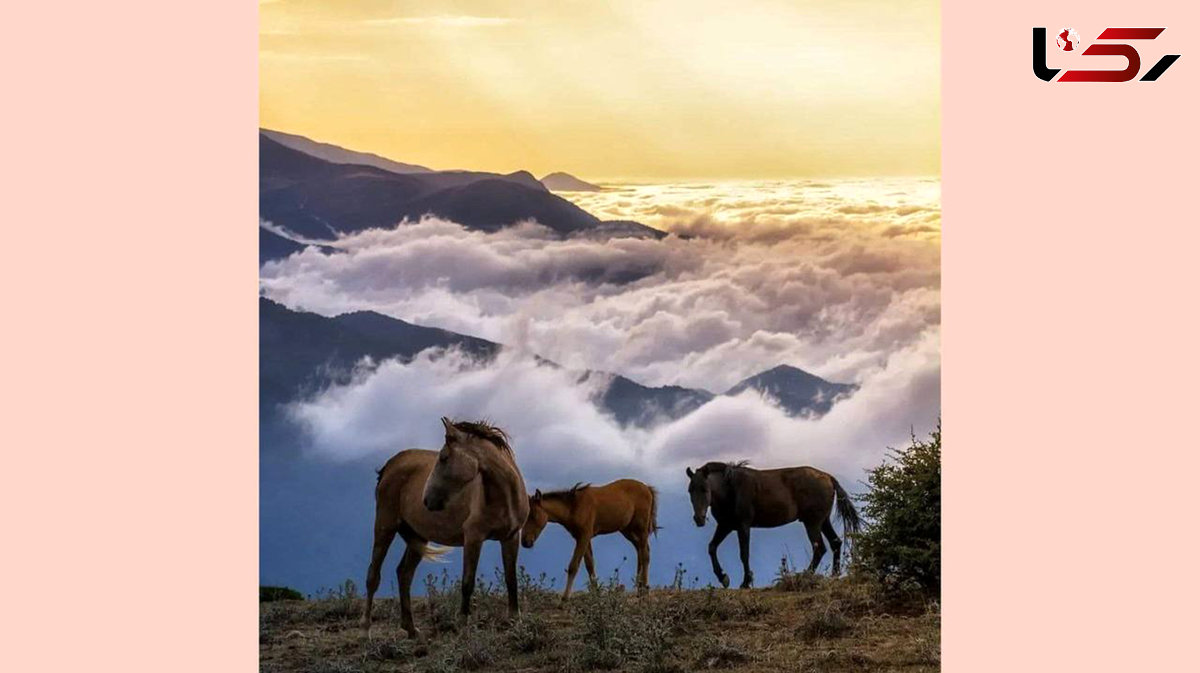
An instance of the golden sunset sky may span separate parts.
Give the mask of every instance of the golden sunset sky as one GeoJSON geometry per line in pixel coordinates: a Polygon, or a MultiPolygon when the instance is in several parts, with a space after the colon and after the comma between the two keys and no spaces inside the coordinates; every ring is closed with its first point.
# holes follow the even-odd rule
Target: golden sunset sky
{"type": "Polygon", "coordinates": [[[439,169],[462,168],[507,172],[525,168],[539,176],[560,169],[588,179],[771,178],[807,176],[932,175],[939,173],[939,3],[935,0],[645,1],[508,0],[502,1],[264,0],[260,1],[260,125],[439,169]]]}

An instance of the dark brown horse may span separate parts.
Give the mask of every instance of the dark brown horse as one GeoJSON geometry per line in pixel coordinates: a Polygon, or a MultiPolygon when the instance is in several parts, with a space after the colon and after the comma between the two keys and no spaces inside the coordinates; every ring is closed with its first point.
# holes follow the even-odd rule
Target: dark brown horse
{"type": "Polygon", "coordinates": [[[380,583],[380,567],[396,534],[404,538],[407,547],[397,569],[401,603],[401,625],[411,639],[421,636],[413,623],[410,591],[414,573],[422,558],[444,552],[430,549],[428,543],[464,547],[461,614],[464,620],[469,612],[481,547],[484,540],[500,540],[510,616],[519,612],[517,593],[517,561],[521,528],[528,516],[528,497],[506,433],[484,422],[453,422],[443,417],[445,443],[439,452],[415,449],[399,452],[380,469],[376,492],[376,508],[373,552],[367,575],[367,595],[362,627],[369,634],[373,597],[380,583]]]}
{"type": "Polygon", "coordinates": [[[752,586],[753,576],[749,562],[750,528],[775,528],[798,520],[804,525],[813,551],[807,571],[814,572],[826,550],[822,538],[822,532],[833,550],[833,575],[840,574],[841,542],[831,523],[835,493],[838,513],[847,532],[857,532],[860,525],[858,513],[848,495],[830,474],[811,467],[798,467],[764,470],[751,469],[743,463],[710,462],[694,471],[689,467],[685,470],[690,481],[688,489],[694,508],[694,522],[703,528],[709,507],[716,522],[716,530],[708,548],[714,572],[723,586],[729,587],[729,578],[723,571],[717,558],[717,548],[730,532],[737,531],[744,574],[741,588],[752,586]]]}
{"type": "Polygon", "coordinates": [[[591,545],[593,536],[619,532],[634,545],[637,555],[636,583],[640,591],[648,591],[648,570],[650,558],[650,535],[658,530],[656,522],[657,498],[655,490],[642,482],[630,479],[623,479],[598,487],[580,483],[568,490],[543,493],[538,489],[530,499],[530,511],[522,536],[522,544],[530,549],[549,520],[565,527],[575,540],[575,549],[567,569],[567,579],[563,599],[569,599],[581,559],[585,561],[589,577],[595,583],[596,577],[591,545]]]}

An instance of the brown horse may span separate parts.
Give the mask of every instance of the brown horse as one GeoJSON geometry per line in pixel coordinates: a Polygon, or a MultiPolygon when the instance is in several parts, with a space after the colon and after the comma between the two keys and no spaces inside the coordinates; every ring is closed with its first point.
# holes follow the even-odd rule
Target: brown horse
{"type": "Polygon", "coordinates": [[[596,578],[591,542],[594,536],[619,532],[632,543],[637,553],[637,569],[636,580],[639,591],[648,590],[648,570],[650,558],[649,536],[659,530],[656,522],[657,506],[657,493],[652,487],[633,479],[621,479],[605,485],[596,487],[586,484],[577,484],[571,489],[546,493],[537,490],[529,501],[529,513],[522,535],[522,543],[527,549],[532,547],[549,520],[562,525],[575,538],[575,549],[567,569],[567,579],[563,599],[569,599],[581,559],[585,561],[590,580],[594,583],[596,578]]]}
{"type": "Polygon", "coordinates": [[[367,575],[367,595],[362,627],[369,634],[373,597],[380,583],[380,568],[392,541],[398,533],[406,541],[406,550],[397,568],[401,603],[401,625],[411,639],[421,637],[412,620],[410,589],[414,574],[421,558],[445,552],[428,548],[428,543],[464,547],[461,614],[464,621],[469,613],[481,546],[484,540],[499,540],[501,544],[510,618],[519,612],[517,592],[517,563],[520,530],[528,515],[527,493],[505,432],[484,422],[453,422],[443,416],[445,443],[439,452],[416,449],[399,452],[380,469],[376,491],[376,509],[373,552],[367,575]]]}
{"type": "Polygon", "coordinates": [[[722,569],[717,557],[717,548],[729,533],[736,530],[744,572],[742,588],[752,586],[753,576],[749,562],[750,527],[771,528],[799,521],[805,526],[814,553],[806,571],[814,572],[825,552],[822,534],[828,539],[833,552],[833,575],[840,574],[841,542],[831,523],[835,493],[838,513],[847,532],[857,532],[860,522],[858,514],[848,495],[830,474],[811,467],[798,467],[764,470],[751,469],[742,463],[710,462],[694,471],[688,466],[689,492],[694,508],[694,521],[698,527],[704,527],[707,509],[711,508],[717,528],[708,548],[714,572],[723,586],[728,587],[729,579],[722,569]]]}

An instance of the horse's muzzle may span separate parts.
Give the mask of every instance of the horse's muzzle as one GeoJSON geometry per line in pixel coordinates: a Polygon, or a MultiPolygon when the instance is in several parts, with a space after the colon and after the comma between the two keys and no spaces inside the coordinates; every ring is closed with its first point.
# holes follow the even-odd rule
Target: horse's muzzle
{"type": "Polygon", "coordinates": [[[522,539],[521,544],[524,548],[529,549],[533,548],[534,544],[533,540],[522,539]]]}
{"type": "Polygon", "coordinates": [[[694,521],[697,527],[704,527],[706,521],[706,517],[702,516],[694,516],[694,521]]]}
{"type": "Polygon", "coordinates": [[[428,497],[423,497],[423,503],[427,510],[432,511],[440,511],[445,508],[445,503],[441,501],[431,499],[428,497]]]}

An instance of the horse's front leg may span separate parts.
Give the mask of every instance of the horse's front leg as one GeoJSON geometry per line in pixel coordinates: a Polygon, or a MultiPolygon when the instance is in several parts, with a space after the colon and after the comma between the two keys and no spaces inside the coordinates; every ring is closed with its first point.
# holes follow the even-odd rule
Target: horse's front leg
{"type": "Polygon", "coordinates": [[[464,540],[464,556],[462,576],[462,600],[460,612],[461,619],[464,623],[470,611],[471,599],[475,586],[477,567],[482,544],[482,538],[464,540]]]}
{"type": "Polygon", "coordinates": [[[743,581],[740,587],[745,588],[751,587],[753,583],[753,574],[750,567],[750,527],[747,525],[743,525],[738,528],[738,537],[740,556],[741,561],[743,565],[743,581]]]}
{"type": "Polygon", "coordinates": [[[575,548],[567,569],[567,578],[563,596],[564,601],[569,599],[576,577],[580,563],[590,545],[590,539],[581,534],[576,540],[575,548]]]}
{"type": "Polygon", "coordinates": [[[717,554],[718,547],[733,529],[719,522],[713,537],[708,545],[708,549],[712,564],[713,570],[719,581],[723,587],[729,587],[729,579],[722,569],[717,554]]]}
{"type": "Polygon", "coordinates": [[[501,542],[505,579],[508,596],[508,614],[510,619],[516,619],[519,615],[517,564],[519,549],[520,532],[519,528],[511,537],[501,542]]]}

